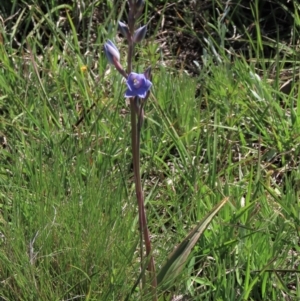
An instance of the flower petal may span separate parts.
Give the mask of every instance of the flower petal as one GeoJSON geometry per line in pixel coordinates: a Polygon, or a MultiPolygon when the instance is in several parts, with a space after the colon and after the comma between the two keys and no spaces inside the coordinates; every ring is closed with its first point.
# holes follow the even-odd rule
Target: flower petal
{"type": "Polygon", "coordinates": [[[125,93],[125,96],[126,98],[138,96],[134,93],[135,92],[129,89],[127,89],[125,93]]]}

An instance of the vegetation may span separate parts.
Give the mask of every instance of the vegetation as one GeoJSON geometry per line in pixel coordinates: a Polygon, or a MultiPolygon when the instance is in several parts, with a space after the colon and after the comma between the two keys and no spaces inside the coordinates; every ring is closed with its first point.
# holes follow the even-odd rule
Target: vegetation
{"type": "MultiPolygon", "coordinates": [[[[140,46],[137,66],[140,72],[150,65],[153,69],[153,88],[145,110],[145,122],[141,139],[142,176],[155,259],[158,267],[187,234],[214,206],[227,197],[227,203],[209,225],[194,249],[181,275],[169,286],[160,288],[158,300],[298,300],[300,296],[299,188],[300,112],[298,41],[300,20],[298,14],[299,2],[227,1],[169,1],[147,1],[145,23],[150,20],[151,31],[147,41],[140,46]]],[[[129,110],[124,98],[125,86],[119,74],[108,65],[102,50],[104,40],[111,39],[117,43],[122,56],[122,39],[116,35],[114,21],[122,18],[126,1],[69,1],[12,1],[0,5],[0,119],[0,300],[58,300],[141,300],[142,292],[134,285],[140,276],[138,223],[131,156],[129,110]]]]}

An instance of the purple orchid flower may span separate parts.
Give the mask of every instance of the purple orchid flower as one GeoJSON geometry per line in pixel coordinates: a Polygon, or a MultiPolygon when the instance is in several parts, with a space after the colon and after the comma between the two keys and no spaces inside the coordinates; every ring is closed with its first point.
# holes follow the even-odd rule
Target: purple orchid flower
{"type": "Polygon", "coordinates": [[[147,94],[147,93],[150,89],[152,85],[151,81],[146,78],[145,74],[138,74],[133,72],[131,73],[130,73],[127,79],[127,84],[128,88],[125,93],[125,97],[133,97],[137,96],[141,98],[146,98],[147,94]]]}

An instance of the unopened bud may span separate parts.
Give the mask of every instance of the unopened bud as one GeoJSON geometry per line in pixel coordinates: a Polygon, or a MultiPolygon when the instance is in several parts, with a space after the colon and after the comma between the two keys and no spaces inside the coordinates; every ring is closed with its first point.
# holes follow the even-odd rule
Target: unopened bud
{"type": "Polygon", "coordinates": [[[120,60],[120,54],[118,49],[111,40],[109,40],[105,43],[104,47],[104,51],[107,58],[110,64],[116,65],[115,64],[115,62],[120,60]]]}
{"type": "Polygon", "coordinates": [[[140,11],[141,10],[142,10],[145,4],[145,0],[137,0],[135,4],[136,5],[136,9],[140,11]]]}
{"type": "Polygon", "coordinates": [[[120,21],[118,23],[118,29],[122,34],[125,38],[128,38],[129,34],[129,30],[127,25],[124,23],[120,21]]]}
{"type": "Polygon", "coordinates": [[[133,42],[138,43],[140,42],[145,38],[147,30],[147,26],[145,25],[141,27],[134,32],[133,38],[133,42]]]}
{"type": "Polygon", "coordinates": [[[151,81],[152,79],[151,71],[151,67],[148,67],[144,72],[144,74],[145,78],[151,81]]]}

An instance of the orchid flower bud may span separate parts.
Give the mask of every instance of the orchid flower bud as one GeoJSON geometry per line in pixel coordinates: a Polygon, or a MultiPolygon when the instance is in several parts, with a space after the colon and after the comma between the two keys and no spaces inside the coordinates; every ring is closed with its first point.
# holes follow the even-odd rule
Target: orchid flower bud
{"type": "Polygon", "coordinates": [[[151,81],[152,79],[151,70],[152,72],[151,67],[149,67],[144,71],[144,75],[146,79],[151,81]]]}
{"type": "Polygon", "coordinates": [[[143,10],[141,9],[143,9],[145,4],[145,0],[136,0],[135,6],[137,11],[139,12],[143,10]]]}
{"type": "Polygon", "coordinates": [[[125,38],[128,38],[129,34],[129,30],[127,25],[124,23],[120,21],[118,23],[118,29],[122,34],[125,38]]]}
{"type": "Polygon", "coordinates": [[[104,51],[107,58],[110,64],[114,65],[118,72],[126,78],[128,77],[122,66],[120,62],[120,54],[118,49],[114,44],[112,41],[108,40],[104,45],[104,51]]]}
{"type": "Polygon", "coordinates": [[[135,13],[134,17],[137,19],[141,16],[145,3],[145,0],[136,0],[136,2],[132,5],[134,5],[134,9],[135,13]]]}
{"type": "Polygon", "coordinates": [[[145,25],[141,27],[134,32],[133,38],[133,42],[137,43],[142,41],[145,38],[147,30],[147,26],[145,25]]]}
{"type": "Polygon", "coordinates": [[[105,43],[104,47],[104,51],[107,58],[110,64],[116,65],[114,64],[117,62],[119,62],[120,58],[120,54],[118,49],[111,40],[109,40],[105,43]]]}

